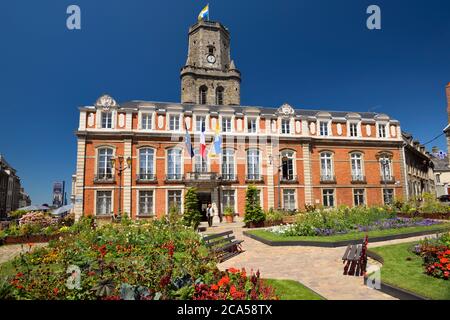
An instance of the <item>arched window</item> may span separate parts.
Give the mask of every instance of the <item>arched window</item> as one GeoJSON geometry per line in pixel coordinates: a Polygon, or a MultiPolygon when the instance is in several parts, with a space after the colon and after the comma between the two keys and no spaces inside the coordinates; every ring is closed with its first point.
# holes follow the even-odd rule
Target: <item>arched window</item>
{"type": "Polygon", "coordinates": [[[247,150],[247,179],[250,180],[259,180],[261,179],[260,172],[260,166],[259,168],[260,162],[260,151],[257,149],[251,149],[247,150]]]}
{"type": "Polygon", "coordinates": [[[233,149],[224,149],[222,155],[222,176],[223,180],[235,180],[234,158],[234,153],[235,153],[233,149]]]}
{"type": "Polygon", "coordinates": [[[220,86],[216,89],[216,105],[223,105],[224,95],[224,88],[220,86]]]}
{"type": "Polygon", "coordinates": [[[181,180],[182,178],[182,153],[181,149],[169,149],[168,151],[167,164],[167,180],[181,180]]]}
{"type": "Polygon", "coordinates": [[[139,150],[139,179],[142,180],[154,180],[154,149],[150,148],[143,148],[139,150]]]}
{"type": "Polygon", "coordinates": [[[282,180],[285,181],[293,181],[295,177],[294,176],[294,152],[289,150],[286,150],[281,152],[282,170],[282,180]]]}
{"type": "Polygon", "coordinates": [[[332,156],[333,155],[329,152],[324,152],[320,154],[321,170],[321,181],[333,181],[334,179],[332,156]]]}
{"type": "Polygon", "coordinates": [[[195,164],[194,171],[196,173],[205,173],[208,171],[207,160],[208,159],[204,159],[200,153],[200,151],[198,148],[194,150],[194,156],[195,154],[194,163],[195,164]]]}
{"type": "Polygon", "coordinates": [[[105,180],[112,179],[113,177],[112,161],[114,152],[113,148],[109,148],[105,147],[106,148],[102,148],[98,149],[98,153],[97,174],[97,178],[101,180],[105,180]]]}
{"type": "Polygon", "coordinates": [[[200,87],[199,92],[199,104],[207,104],[207,92],[208,90],[206,86],[204,85],[200,87]]]}
{"type": "Polygon", "coordinates": [[[352,181],[363,181],[364,179],[363,168],[363,164],[362,155],[359,153],[352,153],[350,157],[351,157],[351,167],[352,181]]]}

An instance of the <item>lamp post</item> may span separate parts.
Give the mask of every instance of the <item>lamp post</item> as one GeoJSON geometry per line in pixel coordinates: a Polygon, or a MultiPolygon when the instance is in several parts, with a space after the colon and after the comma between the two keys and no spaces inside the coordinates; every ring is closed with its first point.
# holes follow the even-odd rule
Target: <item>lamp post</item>
{"type": "MultiPolygon", "coordinates": [[[[279,210],[283,209],[281,207],[281,175],[283,164],[283,162],[288,160],[288,157],[284,156],[283,155],[282,159],[280,153],[278,156],[279,160],[279,164],[276,166],[278,175],[277,174],[278,178],[277,180],[278,184],[277,186],[278,194],[277,209],[279,210]],[[281,161],[281,165],[280,163],[281,161]]],[[[273,157],[271,154],[269,157],[269,164],[272,165],[273,163],[273,157]]]]}
{"type": "Polygon", "coordinates": [[[119,201],[118,210],[118,217],[121,217],[122,211],[121,198],[122,178],[122,172],[129,168],[131,168],[132,160],[129,156],[126,160],[126,164],[124,164],[124,157],[120,156],[116,158],[111,158],[111,167],[117,171],[118,172],[119,180],[118,201],[119,201]],[[116,168],[116,161],[118,162],[118,166],[116,168]]]}

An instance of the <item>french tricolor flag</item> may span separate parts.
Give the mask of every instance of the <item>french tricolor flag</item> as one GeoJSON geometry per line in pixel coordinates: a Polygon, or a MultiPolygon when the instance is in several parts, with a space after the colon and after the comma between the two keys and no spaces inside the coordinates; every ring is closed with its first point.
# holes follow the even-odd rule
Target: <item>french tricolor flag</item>
{"type": "Polygon", "coordinates": [[[202,158],[206,159],[206,147],[205,130],[205,126],[203,123],[202,128],[202,129],[200,137],[200,154],[202,157],[202,158]]]}

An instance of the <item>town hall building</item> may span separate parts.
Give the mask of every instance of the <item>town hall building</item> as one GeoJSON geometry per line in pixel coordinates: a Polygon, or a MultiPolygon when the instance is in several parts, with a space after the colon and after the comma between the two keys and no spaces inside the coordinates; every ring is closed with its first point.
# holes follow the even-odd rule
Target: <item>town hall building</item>
{"type": "Polygon", "coordinates": [[[222,213],[226,207],[232,207],[236,214],[244,215],[246,189],[250,184],[258,187],[262,209],[302,210],[308,205],[331,207],[341,205],[379,205],[392,202],[396,198],[407,198],[403,138],[399,122],[385,114],[369,112],[355,112],[308,110],[286,104],[268,107],[243,106],[240,97],[241,74],[230,54],[230,33],[221,23],[209,21],[199,21],[189,29],[189,46],[186,64],[181,70],[181,103],[168,103],[136,100],[119,104],[112,96],[102,95],[94,104],[79,108],[80,118],[77,132],[77,164],[74,189],[75,213],[77,218],[86,215],[109,217],[113,213],[125,213],[134,218],[146,218],[166,215],[173,206],[183,211],[184,195],[188,187],[196,187],[201,205],[214,202],[222,213]],[[222,140],[220,154],[211,154],[210,147],[218,134],[222,140]],[[200,138],[203,130],[209,153],[204,158],[200,151],[200,138]],[[193,158],[188,150],[186,142],[188,135],[192,140],[193,158]]]}

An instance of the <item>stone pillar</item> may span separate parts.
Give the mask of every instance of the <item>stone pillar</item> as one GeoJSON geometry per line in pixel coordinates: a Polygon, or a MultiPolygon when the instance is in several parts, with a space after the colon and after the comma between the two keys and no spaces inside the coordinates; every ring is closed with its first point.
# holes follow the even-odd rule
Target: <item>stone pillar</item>
{"type": "Polygon", "coordinates": [[[75,202],[74,206],[75,220],[77,221],[83,216],[84,208],[84,183],[85,161],[85,155],[86,137],[78,137],[77,144],[77,164],[76,169],[75,202]]]}
{"type": "MultiPolygon", "coordinates": [[[[131,210],[131,200],[132,196],[131,192],[132,180],[132,168],[129,168],[123,171],[123,213],[127,213],[129,217],[133,217],[131,210]]],[[[127,159],[132,157],[132,143],[131,139],[126,139],[124,142],[124,162],[126,166],[126,159],[127,159]]],[[[133,163],[132,166],[133,168],[133,163]]]]}
{"type": "Polygon", "coordinates": [[[399,148],[400,157],[401,175],[400,180],[403,187],[403,200],[405,201],[409,200],[408,180],[407,170],[405,154],[405,147],[403,146],[399,148]]]}
{"type": "Polygon", "coordinates": [[[309,204],[310,205],[314,204],[313,199],[312,181],[311,162],[310,146],[307,142],[302,145],[304,168],[304,172],[305,194],[305,204],[309,204]]]}

